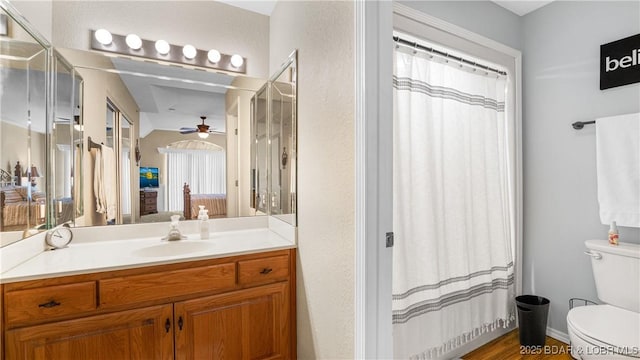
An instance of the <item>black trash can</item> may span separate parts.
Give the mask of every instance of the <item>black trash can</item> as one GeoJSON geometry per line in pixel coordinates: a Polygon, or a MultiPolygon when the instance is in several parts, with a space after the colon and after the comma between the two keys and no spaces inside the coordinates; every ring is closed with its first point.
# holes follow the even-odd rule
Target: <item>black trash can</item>
{"type": "Polygon", "coordinates": [[[522,295],[516,297],[516,303],[518,311],[519,339],[522,346],[539,346],[541,347],[545,345],[546,335],[547,320],[550,301],[543,297],[532,295],[522,295]]]}

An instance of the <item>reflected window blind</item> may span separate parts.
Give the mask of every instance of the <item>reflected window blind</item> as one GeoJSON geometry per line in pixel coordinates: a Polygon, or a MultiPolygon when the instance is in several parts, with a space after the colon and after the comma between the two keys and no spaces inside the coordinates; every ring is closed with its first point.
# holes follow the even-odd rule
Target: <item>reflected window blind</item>
{"type": "Polygon", "coordinates": [[[184,206],[183,203],[183,187],[184,183],[189,184],[192,194],[226,194],[226,155],[224,151],[176,151],[178,152],[167,151],[167,201],[168,211],[182,211],[184,206]]]}

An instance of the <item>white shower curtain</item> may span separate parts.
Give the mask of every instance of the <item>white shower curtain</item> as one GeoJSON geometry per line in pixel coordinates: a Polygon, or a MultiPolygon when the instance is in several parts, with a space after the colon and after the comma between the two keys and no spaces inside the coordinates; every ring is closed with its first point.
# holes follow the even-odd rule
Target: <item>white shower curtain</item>
{"type": "Polygon", "coordinates": [[[400,47],[394,57],[394,230],[396,237],[393,258],[393,324],[395,357],[425,359],[438,357],[484,333],[499,327],[507,327],[514,318],[514,281],[511,225],[512,221],[505,108],[506,77],[461,69],[459,65],[430,59],[428,55],[415,54],[400,47]]]}

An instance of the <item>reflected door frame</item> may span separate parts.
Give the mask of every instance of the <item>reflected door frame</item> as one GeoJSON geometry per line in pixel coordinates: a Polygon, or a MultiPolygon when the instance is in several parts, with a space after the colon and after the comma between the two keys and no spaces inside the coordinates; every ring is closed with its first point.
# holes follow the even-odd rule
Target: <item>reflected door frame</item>
{"type": "MultiPolygon", "coordinates": [[[[135,134],[134,129],[134,125],[128,118],[114,103],[110,98],[107,98],[107,110],[112,112],[113,143],[111,145],[113,146],[116,159],[116,182],[117,186],[116,191],[117,203],[115,225],[123,224],[122,194],[123,184],[124,184],[122,166],[123,138],[122,134],[123,124],[128,124],[130,130],[129,134],[135,134]]],[[[131,223],[136,223],[138,213],[136,204],[134,200],[135,199],[133,179],[134,179],[135,161],[133,151],[129,151],[130,169],[129,187],[131,219],[131,223]]],[[[130,144],[129,148],[131,149],[131,144],[136,140],[130,138],[130,144]]]]}

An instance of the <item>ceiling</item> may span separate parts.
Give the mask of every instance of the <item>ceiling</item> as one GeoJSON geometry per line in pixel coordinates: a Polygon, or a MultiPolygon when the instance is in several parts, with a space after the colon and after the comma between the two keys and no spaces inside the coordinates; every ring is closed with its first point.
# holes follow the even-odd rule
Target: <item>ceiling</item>
{"type": "Polygon", "coordinates": [[[529,13],[554,1],[555,0],[539,1],[517,0],[504,1],[496,0],[491,0],[496,4],[520,16],[524,16],[524,15],[529,13]]]}
{"type": "MultiPolygon", "coordinates": [[[[537,9],[554,1],[555,0],[540,1],[518,0],[491,0],[496,4],[520,16],[522,16],[537,9]]],[[[277,0],[259,0],[255,1],[245,0],[215,0],[233,6],[247,10],[265,15],[270,16],[276,4],[277,0]]]]}
{"type": "Polygon", "coordinates": [[[274,9],[277,1],[275,0],[215,0],[232,6],[233,6],[247,10],[265,15],[270,16],[274,9]]]}
{"type": "Polygon", "coordinates": [[[228,87],[235,78],[231,75],[157,64],[122,58],[112,58],[113,66],[121,72],[120,76],[139,107],[140,115],[140,136],[144,137],[154,130],[172,130],[176,131],[182,127],[192,127],[201,122],[200,116],[207,116],[206,123],[211,126],[214,131],[225,132],[225,95],[228,87]]]}

